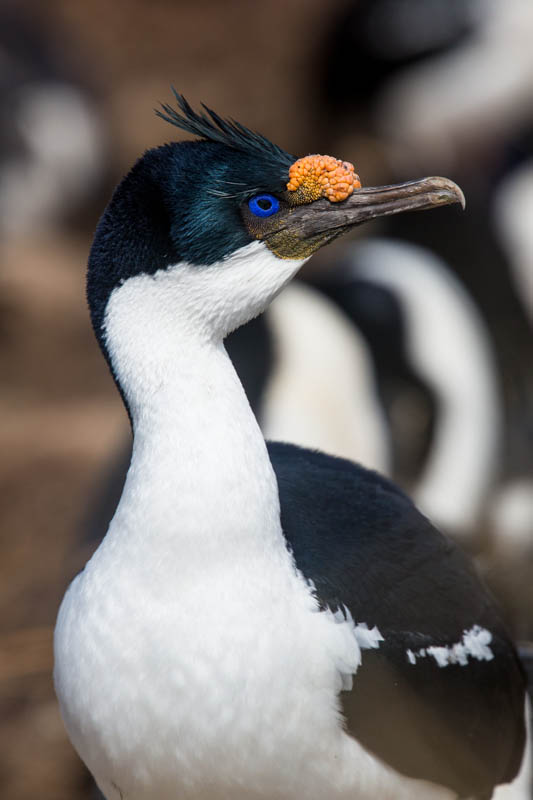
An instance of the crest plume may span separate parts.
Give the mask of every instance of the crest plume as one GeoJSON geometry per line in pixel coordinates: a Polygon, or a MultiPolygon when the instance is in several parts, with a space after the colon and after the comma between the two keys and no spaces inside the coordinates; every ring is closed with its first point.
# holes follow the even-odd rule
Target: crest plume
{"type": "Polygon", "coordinates": [[[155,110],[156,115],[171,124],[189,133],[208,141],[220,143],[239,151],[260,156],[263,161],[267,159],[275,162],[276,166],[288,169],[296,159],[262,135],[249,129],[240,123],[232,119],[225,119],[204,104],[201,105],[205,112],[195,112],[186,99],[172,87],[179,111],[175,110],[170,104],[161,103],[162,110],[155,110]]]}

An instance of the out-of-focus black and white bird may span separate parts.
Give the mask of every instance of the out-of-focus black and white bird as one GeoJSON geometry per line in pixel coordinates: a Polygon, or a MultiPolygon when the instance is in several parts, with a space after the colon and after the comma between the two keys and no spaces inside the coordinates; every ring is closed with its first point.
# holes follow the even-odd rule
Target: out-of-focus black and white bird
{"type": "MultiPolygon", "coordinates": [[[[503,554],[522,566],[531,560],[533,545],[533,447],[532,382],[533,338],[531,334],[532,268],[530,241],[531,175],[533,109],[529,101],[533,88],[533,6],[520,0],[502,4],[484,0],[470,2],[409,0],[397,3],[386,0],[360,0],[346,5],[326,35],[326,51],[323,63],[323,100],[329,112],[320,117],[341,119],[341,125],[324,129],[326,138],[349,151],[349,139],[357,129],[365,141],[372,141],[376,164],[386,180],[396,180],[416,170],[451,171],[469,195],[469,214],[463,224],[446,212],[422,226],[408,215],[389,218],[380,233],[430,249],[455,272],[475,302],[488,333],[501,409],[500,440],[483,500],[477,526],[482,536],[489,530],[495,548],[494,577],[499,590],[503,554]]],[[[512,596],[513,616],[522,635],[531,636],[531,565],[521,581],[516,580],[511,569],[502,595],[512,596]]],[[[479,458],[488,442],[480,439],[479,458]]]]}
{"type": "Polygon", "coordinates": [[[67,55],[68,50],[57,30],[51,30],[46,22],[26,13],[19,3],[6,2],[0,11],[0,59],[2,66],[0,77],[0,230],[2,237],[34,235],[76,217],[95,201],[107,180],[109,137],[93,93],[67,55]]]}
{"type": "Polygon", "coordinates": [[[340,308],[363,335],[369,347],[375,369],[379,396],[384,406],[392,440],[389,446],[392,456],[389,474],[396,475],[403,485],[408,485],[419,508],[437,525],[456,537],[469,536],[479,525],[487,499],[497,477],[502,423],[500,389],[489,333],[475,304],[448,266],[428,249],[395,239],[372,237],[364,241],[351,243],[338,252],[335,264],[318,272],[318,287],[340,308]]]}

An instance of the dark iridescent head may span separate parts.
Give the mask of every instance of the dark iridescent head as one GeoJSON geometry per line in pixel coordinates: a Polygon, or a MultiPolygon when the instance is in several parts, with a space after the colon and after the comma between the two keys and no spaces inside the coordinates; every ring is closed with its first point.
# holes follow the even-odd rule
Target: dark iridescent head
{"type": "Polygon", "coordinates": [[[152,276],[158,280],[166,272],[178,277],[193,271],[204,296],[196,318],[221,337],[261,311],[313,252],[352,227],[374,217],[462,201],[461,191],[450,181],[437,177],[395,186],[362,189],[351,165],[326,156],[308,156],[298,160],[265,138],[236,122],[225,120],[204,106],[204,112],[194,112],[182,95],[175,93],[178,111],[166,104],[156,113],[166,121],[195,136],[198,140],[172,143],[147,151],[117,188],[98,225],[89,261],[88,294],[93,322],[101,343],[106,346],[103,332],[109,300],[115,290],[139,276],[152,276]],[[204,286],[207,275],[209,290],[204,286]]]}

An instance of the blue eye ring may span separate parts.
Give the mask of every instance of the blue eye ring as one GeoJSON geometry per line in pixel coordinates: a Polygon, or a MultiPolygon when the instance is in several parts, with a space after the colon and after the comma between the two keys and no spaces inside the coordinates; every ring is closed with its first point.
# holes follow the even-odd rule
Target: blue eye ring
{"type": "Polygon", "coordinates": [[[268,194],[261,194],[255,196],[248,201],[248,206],[250,210],[255,216],[262,217],[268,217],[278,212],[279,210],[279,201],[275,196],[268,194]]]}

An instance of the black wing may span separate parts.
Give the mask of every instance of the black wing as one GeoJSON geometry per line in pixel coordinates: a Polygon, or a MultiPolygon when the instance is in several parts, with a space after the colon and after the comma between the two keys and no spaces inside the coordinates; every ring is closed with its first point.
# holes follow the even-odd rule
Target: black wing
{"type": "Polygon", "coordinates": [[[300,572],[314,583],[320,603],[333,609],[346,605],[355,621],[378,627],[384,639],[378,649],[365,650],[351,690],[341,695],[348,731],[369,750],[403,774],[448,786],[461,797],[490,797],[495,786],[512,780],[519,770],[525,741],[524,706],[526,681],[515,651],[505,632],[497,606],[461,550],[439,533],[394,484],[377,474],[345,460],[283,444],[269,443],[269,453],[278,479],[283,530],[300,572]],[[464,632],[478,625],[491,632],[493,660],[468,659],[467,665],[451,664],[441,668],[433,657],[409,659],[408,654],[433,645],[451,645],[461,641],[464,632]]]}

